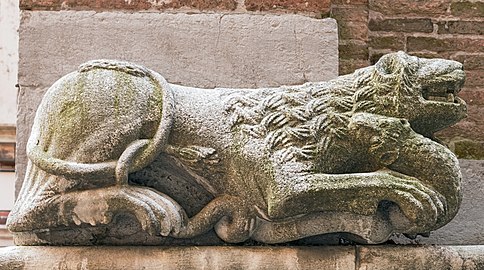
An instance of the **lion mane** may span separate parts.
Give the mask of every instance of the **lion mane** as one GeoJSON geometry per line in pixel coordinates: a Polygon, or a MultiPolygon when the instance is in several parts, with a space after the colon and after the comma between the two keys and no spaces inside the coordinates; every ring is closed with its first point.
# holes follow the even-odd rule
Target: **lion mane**
{"type": "Polygon", "coordinates": [[[360,112],[375,113],[383,108],[398,107],[400,95],[411,95],[413,89],[417,88],[412,77],[417,67],[409,65],[405,66],[390,62],[380,66],[374,66],[360,69],[352,73],[327,82],[307,83],[301,86],[266,89],[264,94],[256,93],[243,97],[232,97],[227,103],[227,110],[231,115],[232,128],[237,129],[253,138],[263,139],[271,152],[282,151],[282,157],[283,161],[294,160],[308,160],[325,153],[335,139],[345,139],[348,134],[348,123],[353,114],[360,112]]]}

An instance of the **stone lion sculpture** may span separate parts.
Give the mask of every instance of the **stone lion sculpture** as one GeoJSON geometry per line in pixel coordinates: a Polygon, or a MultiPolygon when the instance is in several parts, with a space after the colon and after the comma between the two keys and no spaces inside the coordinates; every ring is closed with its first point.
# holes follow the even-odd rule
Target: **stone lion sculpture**
{"type": "Polygon", "coordinates": [[[455,123],[466,116],[466,103],[456,95],[465,81],[461,63],[448,60],[419,58],[399,52],[383,56],[376,64],[330,81],[263,89],[200,89],[170,84],[156,72],[130,63],[105,60],[89,61],[59,80],[47,91],[38,109],[27,148],[29,161],[24,184],[8,221],[8,227],[14,234],[17,244],[211,244],[225,242],[235,243],[253,240],[265,243],[280,243],[323,234],[337,234],[343,238],[362,243],[382,243],[395,233],[410,235],[425,234],[446,224],[456,215],[461,201],[461,175],[456,157],[446,148],[433,139],[433,133],[455,123]]]}

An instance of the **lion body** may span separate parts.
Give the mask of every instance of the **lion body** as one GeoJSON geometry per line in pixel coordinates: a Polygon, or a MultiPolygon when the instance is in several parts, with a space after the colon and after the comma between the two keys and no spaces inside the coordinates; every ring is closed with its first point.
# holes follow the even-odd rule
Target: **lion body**
{"type": "MultiPolygon", "coordinates": [[[[191,238],[215,228],[218,236],[227,242],[241,242],[250,238],[267,243],[285,242],[317,234],[344,232],[357,235],[358,241],[374,243],[386,241],[392,232],[425,233],[444,225],[456,214],[460,201],[460,174],[455,156],[443,146],[429,139],[433,132],[454,123],[465,116],[465,103],[454,96],[463,82],[461,67],[457,62],[441,60],[442,64],[426,72],[435,62],[399,53],[384,56],[375,66],[365,68],[327,82],[262,89],[199,89],[169,84],[157,73],[135,65],[113,62],[91,62],[82,66],[79,71],[60,79],[49,91],[39,109],[28,149],[30,161],[25,183],[8,226],[14,232],[36,231],[48,228],[67,228],[88,223],[95,228],[111,224],[114,217],[121,213],[132,213],[146,232],[174,238],[191,238]],[[351,225],[346,219],[361,221],[373,229],[364,231],[351,225]],[[90,214],[79,210],[80,205],[101,208],[99,212],[90,214]],[[452,97],[452,102],[426,100],[427,96],[452,97]],[[427,160],[427,166],[440,170],[438,174],[427,170],[419,160],[427,160]],[[79,82],[87,77],[92,76],[88,84],[79,82]],[[46,212],[54,216],[42,220],[46,212]],[[437,89],[443,85],[448,87],[443,92],[437,89]],[[66,116],[68,121],[56,121],[66,116]]],[[[94,235],[96,230],[82,227],[94,235]]]]}

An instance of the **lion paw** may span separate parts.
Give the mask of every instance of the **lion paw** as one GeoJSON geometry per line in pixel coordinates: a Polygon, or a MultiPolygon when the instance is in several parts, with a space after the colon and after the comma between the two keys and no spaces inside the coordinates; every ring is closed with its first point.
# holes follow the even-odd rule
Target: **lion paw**
{"type": "Polygon", "coordinates": [[[439,223],[439,219],[445,215],[447,211],[447,207],[445,198],[433,189],[423,184],[417,179],[400,173],[387,170],[378,171],[364,183],[360,183],[355,200],[350,205],[353,212],[368,215],[374,214],[377,206],[381,201],[387,201],[395,203],[411,224],[410,226],[418,230],[426,230],[433,229],[439,223]]]}
{"type": "Polygon", "coordinates": [[[165,236],[180,229],[185,218],[185,214],[182,208],[174,201],[166,195],[146,187],[124,186],[114,186],[93,190],[83,191],[71,195],[75,202],[75,205],[70,212],[65,209],[61,209],[60,216],[64,221],[70,219],[77,225],[84,223],[88,223],[94,226],[100,224],[108,224],[116,214],[125,213],[133,214],[139,222],[143,230],[152,235],[160,235],[165,236]]]}
{"type": "Polygon", "coordinates": [[[423,184],[418,179],[395,172],[384,172],[387,174],[377,193],[379,195],[378,202],[380,202],[384,200],[393,202],[398,205],[400,209],[408,220],[419,230],[425,230],[432,229],[438,222],[441,217],[444,216],[447,211],[446,201],[444,197],[437,192],[423,184]]]}

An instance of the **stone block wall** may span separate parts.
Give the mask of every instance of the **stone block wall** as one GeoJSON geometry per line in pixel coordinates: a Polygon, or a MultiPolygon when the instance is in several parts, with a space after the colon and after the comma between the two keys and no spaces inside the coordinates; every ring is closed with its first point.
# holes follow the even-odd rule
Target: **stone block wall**
{"type": "Polygon", "coordinates": [[[86,10],[103,11],[122,10],[130,12],[152,12],[221,13],[234,13],[279,14],[296,13],[317,18],[332,17],[337,20],[339,29],[339,74],[351,73],[354,69],[375,63],[382,54],[393,51],[402,50],[418,56],[427,57],[439,57],[457,60],[464,63],[468,81],[460,95],[469,103],[469,117],[451,128],[443,131],[438,134],[460,158],[484,159],[484,64],[484,38],[482,34],[484,27],[484,2],[472,0],[432,0],[428,1],[386,0],[213,0],[81,0],[20,0],[21,10],[86,10]]]}

